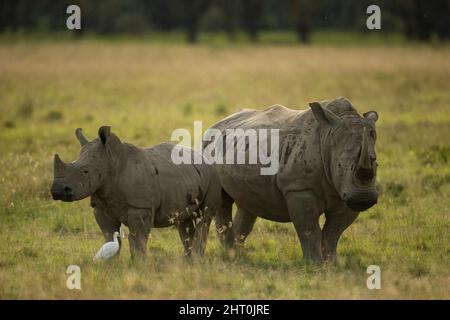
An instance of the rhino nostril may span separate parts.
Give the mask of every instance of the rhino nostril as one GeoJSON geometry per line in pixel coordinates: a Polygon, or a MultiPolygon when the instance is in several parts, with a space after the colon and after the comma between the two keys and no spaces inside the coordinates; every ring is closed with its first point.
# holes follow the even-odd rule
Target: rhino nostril
{"type": "Polygon", "coordinates": [[[67,193],[71,193],[72,191],[73,190],[69,187],[67,186],[64,187],[64,192],[67,193]]]}

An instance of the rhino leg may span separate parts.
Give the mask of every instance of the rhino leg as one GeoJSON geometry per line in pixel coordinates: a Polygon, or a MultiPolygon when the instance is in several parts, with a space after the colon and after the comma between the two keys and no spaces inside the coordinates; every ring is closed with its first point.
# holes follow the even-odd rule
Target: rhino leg
{"type": "Polygon", "coordinates": [[[243,246],[247,237],[252,230],[257,218],[257,216],[253,214],[242,208],[238,207],[235,217],[233,221],[233,228],[235,239],[235,243],[238,247],[243,246]]]}
{"type": "Polygon", "coordinates": [[[335,263],[337,258],[337,246],[339,239],[344,231],[352,224],[357,217],[359,213],[351,210],[345,207],[339,210],[325,213],[326,219],[322,232],[322,252],[324,260],[330,261],[335,263]]]}
{"type": "Polygon", "coordinates": [[[232,226],[232,207],[234,200],[224,191],[222,191],[222,198],[221,205],[216,214],[216,227],[218,236],[222,244],[226,248],[231,248],[234,243],[234,238],[232,226]]]}
{"type": "Polygon", "coordinates": [[[179,235],[184,247],[185,256],[190,257],[192,253],[194,237],[195,237],[195,229],[193,221],[191,218],[188,218],[184,220],[179,222],[177,227],[178,229],[179,235]]]}
{"type": "Polygon", "coordinates": [[[128,210],[128,225],[130,233],[129,236],[129,240],[131,256],[133,258],[145,256],[147,247],[148,236],[153,225],[153,218],[151,210],[145,209],[137,209],[133,208],[128,210]]]}
{"type": "Polygon", "coordinates": [[[197,221],[195,225],[195,232],[193,246],[194,251],[197,255],[202,256],[203,256],[205,251],[207,239],[208,234],[211,221],[211,217],[204,217],[200,219],[195,220],[197,221]]]}
{"type": "Polygon", "coordinates": [[[308,261],[312,260],[314,262],[322,262],[321,240],[322,236],[319,221],[320,211],[316,197],[311,192],[304,191],[300,192],[289,192],[286,198],[288,207],[289,215],[294,225],[300,240],[304,258],[308,261]]]}
{"type": "MultiPolygon", "coordinates": [[[[109,216],[104,209],[98,205],[94,205],[94,215],[97,222],[104,236],[105,242],[113,241],[113,235],[115,231],[119,232],[120,228],[121,222],[109,216]]],[[[119,236],[118,241],[121,248],[121,240],[119,236]]]]}

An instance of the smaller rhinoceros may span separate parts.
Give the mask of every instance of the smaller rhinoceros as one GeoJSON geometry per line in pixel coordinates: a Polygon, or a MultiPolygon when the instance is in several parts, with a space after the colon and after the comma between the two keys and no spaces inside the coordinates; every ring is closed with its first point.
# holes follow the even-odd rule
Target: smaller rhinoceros
{"type": "Polygon", "coordinates": [[[176,225],[187,256],[192,252],[203,255],[210,223],[221,202],[221,187],[219,179],[212,166],[204,164],[174,164],[171,159],[172,149],[179,146],[163,143],[148,149],[143,149],[128,143],[124,143],[106,126],[101,126],[98,132],[99,137],[89,142],[83,135],[80,128],[76,129],[76,136],[81,145],[79,160],[67,164],[62,161],[56,153],[54,157],[54,181],[50,191],[54,200],[75,201],[90,196],[95,217],[106,241],[112,241],[114,233],[118,231],[122,223],[130,228],[129,240],[132,257],[145,255],[147,242],[151,228],[158,228],[176,225]]]}

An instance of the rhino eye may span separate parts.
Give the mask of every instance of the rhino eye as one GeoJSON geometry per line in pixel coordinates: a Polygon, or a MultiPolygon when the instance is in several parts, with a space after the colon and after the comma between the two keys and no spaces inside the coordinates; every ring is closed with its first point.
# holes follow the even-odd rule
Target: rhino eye
{"type": "Polygon", "coordinates": [[[82,171],[84,174],[88,174],[89,173],[88,169],[82,169],[82,171]]]}
{"type": "Polygon", "coordinates": [[[374,140],[376,137],[376,135],[374,130],[370,130],[370,135],[374,140]]]}

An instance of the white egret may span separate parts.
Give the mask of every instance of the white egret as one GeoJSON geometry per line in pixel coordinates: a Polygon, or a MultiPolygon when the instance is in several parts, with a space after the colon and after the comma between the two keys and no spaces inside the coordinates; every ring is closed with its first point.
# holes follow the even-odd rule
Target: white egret
{"type": "Polygon", "coordinates": [[[107,260],[111,258],[119,252],[120,247],[118,239],[119,234],[120,233],[116,231],[113,235],[113,241],[105,243],[99,250],[94,257],[94,261],[101,260],[107,260]]]}

